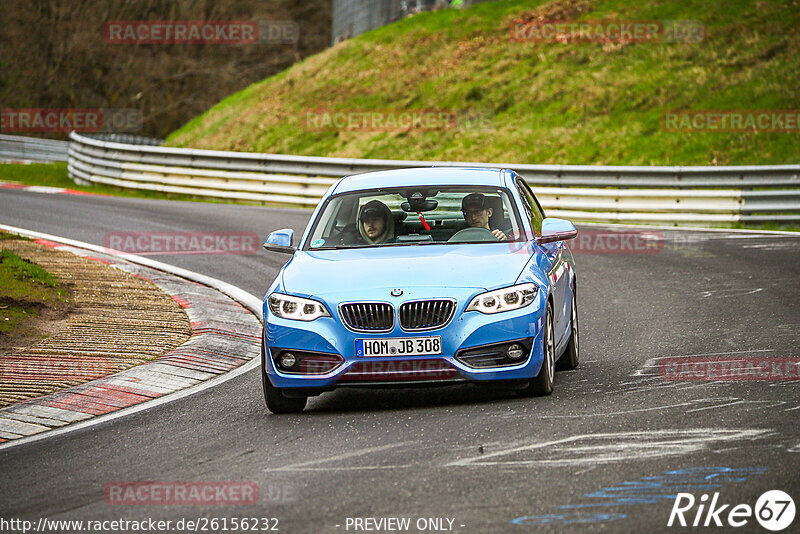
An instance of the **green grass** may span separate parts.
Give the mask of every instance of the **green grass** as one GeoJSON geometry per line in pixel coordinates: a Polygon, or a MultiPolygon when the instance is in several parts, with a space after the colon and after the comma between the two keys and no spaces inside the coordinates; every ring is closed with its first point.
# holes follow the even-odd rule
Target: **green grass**
{"type": "Polygon", "coordinates": [[[0,229],[0,241],[7,240],[19,240],[30,241],[31,239],[4,231],[0,229]]]}
{"type": "Polygon", "coordinates": [[[43,163],[25,164],[5,163],[0,165],[0,181],[13,182],[29,185],[46,186],[77,189],[77,187],[68,176],[66,163],[43,163]]]}
{"type": "Polygon", "coordinates": [[[194,201],[221,202],[218,200],[179,194],[162,193],[155,191],[128,189],[100,184],[86,186],[77,184],[69,177],[66,163],[59,162],[55,163],[43,163],[21,164],[12,163],[0,164],[0,182],[12,182],[26,185],[45,186],[69,189],[79,191],[98,194],[140,198],[184,200],[194,201]]]}
{"type": "Polygon", "coordinates": [[[43,163],[21,164],[14,163],[0,164],[0,182],[11,182],[27,185],[56,187],[97,194],[127,197],[153,199],[167,199],[171,200],[216,203],[228,203],[251,204],[275,207],[297,207],[292,205],[270,202],[255,202],[222,200],[199,196],[133,189],[111,186],[103,184],[85,185],[78,185],[69,177],[66,163],[43,163]]]}
{"type": "MultiPolygon", "coordinates": [[[[8,250],[0,250],[0,334],[14,335],[27,333],[26,322],[40,314],[42,310],[48,307],[58,306],[69,301],[69,292],[54,276],[39,266],[22,258],[8,250]]],[[[20,238],[4,232],[0,236],[5,241],[20,238]]]]}
{"type": "Polygon", "coordinates": [[[168,145],[213,149],[324,156],[529,163],[647,165],[722,165],[798,163],[800,136],[796,133],[672,133],[661,129],[662,113],[672,110],[800,109],[800,34],[800,4],[778,0],[711,2],[703,0],[666,0],[658,3],[629,0],[507,0],[480,4],[466,10],[448,10],[417,15],[344,42],[229,97],[169,136],[168,145]],[[624,44],[511,42],[508,27],[517,18],[537,16],[552,20],[695,20],[704,24],[709,36],[701,43],[636,43],[624,44]],[[456,128],[442,130],[374,131],[314,131],[303,126],[305,112],[322,108],[336,111],[442,109],[456,113],[456,128]]]}
{"type": "Polygon", "coordinates": [[[800,224],[794,223],[764,222],[766,223],[737,223],[732,226],[732,228],[737,229],[761,230],[766,231],[785,231],[800,232],[800,224]]]}

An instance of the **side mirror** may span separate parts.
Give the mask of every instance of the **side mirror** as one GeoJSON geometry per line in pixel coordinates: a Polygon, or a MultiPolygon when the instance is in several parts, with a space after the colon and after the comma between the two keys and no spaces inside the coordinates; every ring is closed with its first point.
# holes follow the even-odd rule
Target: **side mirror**
{"type": "Polygon", "coordinates": [[[538,244],[560,241],[575,238],[578,233],[575,227],[570,221],[556,218],[545,218],[542,223],[541,236],[536,238],[538,244]]]}
{"type": "Polygon", "coordinates": [[[282,229],[269,234],[263,246],[266,250],[293,255],[296,249],[292,244],[294,231],[291,229],[282,229]]]}

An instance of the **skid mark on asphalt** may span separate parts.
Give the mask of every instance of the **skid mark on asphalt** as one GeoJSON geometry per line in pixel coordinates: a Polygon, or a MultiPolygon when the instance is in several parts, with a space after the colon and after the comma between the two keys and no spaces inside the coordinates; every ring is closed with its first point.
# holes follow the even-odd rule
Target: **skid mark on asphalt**
{"type": "Polygon", "coordinates": [[[789,249],[798,248],[798,244],[797,241],[782,241],[780,242],[765,243],[759,244],[754,244],[742,245],[741,248],[750,249],[777,250],[784,249],[789,249]]]}
{"type": "Polygon", "coordinates": [[[684,355],[666,356],[651,358],[647,360],[642,368],[634,372],[631,376],[643,376],[647,377],[654,376],[661,378],[659,372],[660,366],[660,362],[665,359],[702,357],[715,356],[726,356],[744,354],[753,355],[757,354],[761,355],[775,351],[775,349],[753,349],[753,350],[701,353],[684,355]]]}
{"type": "Polygon", "coordinates": [[[543,467],[577,467],[586,472],[602,464],[634,461],[693,454],[701,452],[716,453],[722,451],[753,447],[751,442],[774,437],[775,431],[767,429],[733,429],[699,428],[572,435],[564,438],[542,442],[518,442],[511,444],[504,442],[465,447],[439,448],[439,458],[434,454],[428,455],[428,462],[419,462],[419,442],[405,442],[366,448],[284,466],[263,468],[263,472],[335,472],[447,467],[457,468],[538,466],[543,467]]]}
{"type": "Polygon", "coordinates": [[[763,288],[756,288],[754,289],[723,289],[702,291],[701,296],[705,298],[710,297],[725,298],[750,295],[756,293],[763,291],[763,288]]]}
{"type": "Polygon", "coordinates": [[[715,405],[687,410],[686,413],[690,413],[727,407],[741,405],[751,405],[748,407],[757,407],[763,409],[773,408],[786,404],[786,401],[760,400],[746,400],[738,398],[731,398],[727,399],[701,399],[696,402],[722,402],[722,404],[715,404],[715,405]]]}
{"type": "Polygon", "coordinates": [[[626,415],[632,413],[652,411],[660,411],[677,408],[680,408],[692,405],[692,401],[669,405],[621,411],[600,413],[588,414],[560,415],[542,415],[538,417],[545,419],[552,418],[557,419],[562,418],[571,419],[569,418],[581,419],[588,417],[601,417],[622,415],[626,415]]]}
{"type": "MultiPolygon", "coordinates": [[[[728,386],[745,380],[732,380],[725,377],[719,380],[713,380],[711,376],[701,379],[695,379],[688,371],[682,370],[686,366],[675,360],[685,360],[688,365],[705,361],[715,364],[725,364],[730,365],[737,362],[748,365],[766,361],[775,353],[775,349],[753,349],[753,350],[718,352],[656,357],[647,359],[642,367],[631,373],[632,380],[618,384],[620,393],[633,393],[645,391],[650,392],[658,389],[675,388],[680,391],[697,387],[707,387],[716,388],[728,386]],[[670,375],[676,373],[679,367],[681,372],[674,376],[670,375]]],[[[794,380],[787,369],[783,380],[775,380],[769,383],[765,380],[759,381],[769,387],[776,387],[795,386],[800,384],[800,380],[794,380]]],[[[782,371],[781,365],[789,365],[778,362],[778,369],[782,371]]],[[[747,373],[751,372],[748,366],[747,373]]]]}
{"type": "Polygon", "coordinates": [[[713,450],[713,445],[721,445],[740,440],[755,440],[771,436],[774,431],[759,429],[722,429],[707,428],[701,429],[609,433],[578,435],[556,440],[519,446],[496,452],[462,459],[446,464],[446,466],[470,466],[475,467],[498,466],[573,466],[641,460],[689,454],[713,450]]]}
{"type": "Polygon", "coordinates": [[[726,384],[722,382],[701,382],[697,383],[683,382],[666,382],[659,377],[654,377],[649,379],[644,379],[638,382],[638,386],[623,388],[618,389],[618,392],[623,394],[643,392],[652,392],[658,390],[670,389],[671,388],[677,391],[681,391],[696,388],[714,388],[726,384]]]}
{"type": "Polygon", "coordinates": [[[565,415],[542,415],[537,417],[544,419],[581,419],[589,417],[600,417],[623,416],[634,413],[653,411],[663,411],[671,409],[685,408],[705,404],[710,404],[710,405],[683,411],[686,413],[716,409],[736,405],[759,405],[758,408],[770,408],[780,406],[787,403],[784,401],[753,401],[745,400],[735,397],[720,397],[718,398],[711,398],[695,399],[679,403],[645,408],[633,409],[628,409],[611,412],[575,414],[565,415]]]}
{"type": "Polygon", "coordinates": [[[387,465],[347,466],[324,466],[319,464],[334,462],[338,462],[368,455],[412,444],[412,442],[400,442],[387,445],[366,448],[358,450],[326,457],[274,468],[265,468],[264,471],[317,471],[340,470],[375,469],[390,469],[404,467],[400,465],[395,466],[387,465]]]}

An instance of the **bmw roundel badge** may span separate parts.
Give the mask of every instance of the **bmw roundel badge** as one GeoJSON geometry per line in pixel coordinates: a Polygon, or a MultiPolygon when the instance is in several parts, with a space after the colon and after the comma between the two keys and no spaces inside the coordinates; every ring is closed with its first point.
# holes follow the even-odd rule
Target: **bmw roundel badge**
{"type": "Polygon", "coordinates": [[[390,294],[394,297],[399,297],[403,295],[403,290],[401,289],[393,289],[390,294]]]}

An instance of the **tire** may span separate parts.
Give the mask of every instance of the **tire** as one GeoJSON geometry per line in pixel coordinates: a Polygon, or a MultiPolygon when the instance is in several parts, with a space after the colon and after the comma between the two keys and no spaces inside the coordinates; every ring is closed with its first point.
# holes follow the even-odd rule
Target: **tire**
{"type": "Polygon", "coordinates": [[[571,332],[567,347],[564,353],[557,362],[557,370],[575,370],[579,365],[579,325],[577,307],[577,302],[575,289],[573,289],[571,308],[571,332]]]}
{"type": "Polygon", "coordinates": [[[270,412],[275,414],[296,413],[303,411],[307,403],[307,397],[286,397],[280,388],[274,387],[269,380],[266,373],[266,355],[264,339],[262,335],[261,352],[261,370],[263,391],[266,405],[270,412]]]}
{"type": "Polygon", "coordinates": [[[542,366],[538,375],[530,381],[529,385],[518,393],[523,396],[543,396],[550,395],[553,390],[553,383],[555,371],[555,337],[552,308],[548,300],[545,315],[545,328],[544,332],[543,349],[544,356],[542,366]]]}

